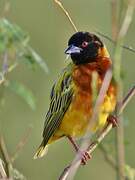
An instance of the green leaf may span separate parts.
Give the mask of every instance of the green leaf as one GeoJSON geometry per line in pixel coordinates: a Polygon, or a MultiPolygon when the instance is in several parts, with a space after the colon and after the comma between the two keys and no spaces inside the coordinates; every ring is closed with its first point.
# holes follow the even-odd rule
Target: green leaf
{"type": "Polygon", "coordinates": [[[15,55],[17,60],[20,61],[27,60],[32,67],[33,69],[33,65],[39,65],[47,74],[49,71],[49,70],[46,63],[45,62],[40,56],[29,44],[29,38],[28,33],[24,32],[20,27],[15,24],[4,18],[2,19],[0,19],[0,53],[4,53],[5,51],[5,49],[8,54],[10,59],[10,54],[12,59],[12,55],[11,52],[15,51],[14,54],[15,55]]]}
{"type": "Polygon", "coordinates": [[[11,90],[21,97],[22,97],[25,102],[30,106],[32,110],[35,110],[36,106],[36,102],[35,97],[31,91],[31,90],[26,87],[22,84],[16,81],[6,81],[5,85],[11,90]]]}
{"type": "Polygon", "coordinates": [[[48,75],[49,71],[49,70],[47,65],[43,59],[42,59],[38,53],[29,46],[28,49],[30,53],[29,56],[31,54],[32,59],[44,70],[48,75]]]}
{"type": "Polygon", "coordinates": [[[24,55],[26,56],[22,58],[22,62],[29,68],[33,70],[35,70],[37,68],[37,64],[34,60],[32,56],[28,55],[24,55]]]}

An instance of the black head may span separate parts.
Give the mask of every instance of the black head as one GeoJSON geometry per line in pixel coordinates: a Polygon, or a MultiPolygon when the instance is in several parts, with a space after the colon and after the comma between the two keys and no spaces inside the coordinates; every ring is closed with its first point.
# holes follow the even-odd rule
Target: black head
{"type": "Polygon", "coordinates": [[[99,38],[95,35],[88,32],[77,32],[69,39],[68,43],[68,47],[65,52],[66,54],[70,54],[71,56],[71,58],[76,65],[79,64],[83,64],[93,62],[98,57],[98,53],[100,48],[103,48],[103,44],[99,38]]]}

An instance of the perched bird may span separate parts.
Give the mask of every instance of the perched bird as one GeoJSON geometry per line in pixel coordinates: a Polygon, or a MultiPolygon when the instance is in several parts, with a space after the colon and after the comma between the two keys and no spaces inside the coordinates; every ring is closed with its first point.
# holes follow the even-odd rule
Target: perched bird
{"type": "MultiPolygon", "coordinates": [[[[112,63],[108,52],[105,46],[101,40],[94,34],[87,32],[77,32],[69,39],[68,43],[68,47],[65,51],[66,54],[70,55],[72,60],[63,70],[57,80],[53,85],[50,97],[50,106],[45,118],[44,128],[43,133],[43,138],[42,142],[37,151],[34,158],[42,157],[44,155],[49,144],[65,136],[69,139],[77,151],[79,151],[79,149],[74,139],[74,138],[81,137],[85,134],[87,127],[90,122],[93,111],[93,102],[92,79],[92,75],[95,71],[97,75],[97,93],[100,90],[106,71],[111,67],[112,63]]],[[[116,103],[116,86],[114,81],[112,80],[110,84],[106,94],[104,98],[103,104],[101,105],[98,117],[98,121],[93,129],[90,128],[91,131],[96,131],[101,129],[105,124],[107,120],[108,115],[114,110],[116,103]]],[[[82,163],[86,159],[85,155],[89,158],[88,154],[84,152],[82,159],[82,163]]]]}

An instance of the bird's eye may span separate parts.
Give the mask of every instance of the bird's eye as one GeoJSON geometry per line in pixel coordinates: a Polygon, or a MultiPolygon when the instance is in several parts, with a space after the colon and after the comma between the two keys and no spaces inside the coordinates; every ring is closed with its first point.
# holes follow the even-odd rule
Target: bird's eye
{"type": "Polygon", "coordinates": [[[84,41],[82,44],[83,49],[84,48],[88,46],[88,42],[84,41]]]}

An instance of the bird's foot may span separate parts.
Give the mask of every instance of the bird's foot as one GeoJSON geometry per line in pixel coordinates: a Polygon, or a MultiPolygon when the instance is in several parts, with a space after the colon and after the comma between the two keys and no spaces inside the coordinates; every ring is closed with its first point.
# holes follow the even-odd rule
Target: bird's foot
{"type": "Polygon", "coordinates": [[[118,125],[118,121],[116,117],[112,115],[109,115],[108,119],[107,117],[107,122],[110,124],[111,123],[113,127],[117,127],[118,125]]]}
{"type": "Polygon", "coordinates": [[[88,160],[92,158],[92,157],[88,152],[88,151],[83,150],[79,150],[79,153],[81,157],[81,165],[86,165],[88,160]]]}
{"type": "Polygon", "coordinates": [[[85,150],[81,150],[80,147],[79,147],[71,136],[67,136],[67,137],[72,144],[76,152],[78,152],[81,157],[81,163],[82,165],[86,165],[87,161],[93,157],[87,152],[89,151],[85,150]]]}

